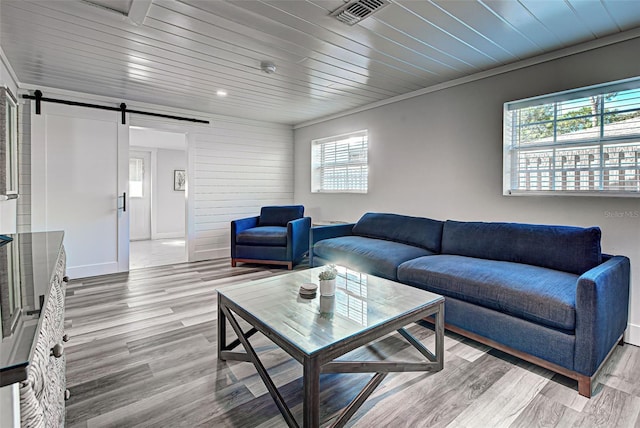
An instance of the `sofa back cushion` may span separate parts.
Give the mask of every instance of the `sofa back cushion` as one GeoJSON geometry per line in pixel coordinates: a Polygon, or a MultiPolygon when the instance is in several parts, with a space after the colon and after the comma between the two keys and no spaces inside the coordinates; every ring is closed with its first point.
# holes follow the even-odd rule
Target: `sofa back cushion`
{"type": "Polygon", "coordinates": [[[505,223],[462,222],[447,220],[444,226],[442,241],[442,253],[520,263],[549,268],[579,275],[602,263],[601,245],[601,230],[597,227],[581,228],[579,227],[505,223]]]}
{"type": "Polygon", "coordinates": [[[258,223],[259,226],[286,226],[289,221],[302,218],[304,214],[304,206],[300,205],[293,205],[291,206],[268,206],[262,207],[258,223]]]}
{"type": "Polygon", "coordinates": [[[353,229],[354,235],[387,240],[411,245],[430,250],[436,253],[440,253],[443,226],[444,222],[427,218],[406,216],[402,215],[382,213],[366,213],[355,225],[353,229]]]}

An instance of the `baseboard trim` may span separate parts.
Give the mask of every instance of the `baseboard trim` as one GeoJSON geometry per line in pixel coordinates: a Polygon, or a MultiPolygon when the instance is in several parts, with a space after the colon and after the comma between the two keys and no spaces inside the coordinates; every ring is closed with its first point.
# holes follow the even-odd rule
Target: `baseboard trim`
{"type": "Polygon", "coordinates": [[[625,334],[624,339],[625,343],[628,343],[636,346],[640,346],[640,325],[633,324],[629,323],[625,334]]]}
{"type": "Polygon", "coordinates": [[[78,266],[73,266],[67,267],[67,275],[70,279],[74,279],[91,277],[110,274],[117,273],[119,272],[117,262],[110,262],[101,264],[78,266]]]}
{"type": "Polygon", "coordinates": [[[156,240],[157,239],[177,239],[182,238],[184,240],[185,236],[184,232],[163,232],[161,233],[159,232],[152,235],[152,239],[156,240]]]}
{"type": "Polygon", "coordinates": [[[193,261],[201,261],[214,259],[225,258],[230,258],[230,248],[224,248],[220,249],[205,250],[195,251],[193,254],[193,261]]]}

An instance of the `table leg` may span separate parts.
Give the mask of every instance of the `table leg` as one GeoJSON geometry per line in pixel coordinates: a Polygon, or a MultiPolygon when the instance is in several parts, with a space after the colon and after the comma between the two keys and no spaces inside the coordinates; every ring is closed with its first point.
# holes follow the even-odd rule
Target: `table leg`
{"type": "Polygon", "coordinates": [[[222,309],[221,295],[218,293],[217,316],[217,343],[218,359],[223,361],[222,352],[226,347],[226,318],[222,309]]]}
{"type": "Polygon", "coordinates": [[[303,365],[303,384],[304,391],[303,414],[303,424],[304,428],[316,428],[320,426],[319,398],[320,388],[320,366],[317,359],[307,359],[303,365]]]}
{"type": "Polygon", "coordinates": [[[444,337],[445,323],[444,310],[445,310],[443,301],[439,306],[439,309],[435,316],[435,331],[436,337],[435,350],[437,369],[435,370],[442,370],[444,366],[444,337]]]}
{"type": "Polygon", "coordinates": [[[236,320],[228,307],[221,305],[225,317],[236,334],[239,341],[245,349],[248,360],[253,363],[258,373],[285,419],[286,422],[289,427],[297,428],[298,426],[291,412],[277,388],[270,377],[266,369],[259,359],[256,352],[249,342],[247,337],[236,320]]]}

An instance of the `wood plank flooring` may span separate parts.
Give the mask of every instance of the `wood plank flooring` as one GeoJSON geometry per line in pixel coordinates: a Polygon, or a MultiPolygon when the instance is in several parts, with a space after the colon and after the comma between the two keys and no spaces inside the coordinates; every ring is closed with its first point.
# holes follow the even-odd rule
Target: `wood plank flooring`
{"type": "MultiPolygon", "coordinates": [[[[244,362],[221,362],[216,359],[216,289],[226,285],[287,273],[284,269],[247,265],[231,269],[229,259],[142,269],[128,273],[70,281],[66,301],[66,326],[71,339],[66,345],[67,383],[72,395],[67,404],[67,427],[286,427],[278,410],[252,365],[244,362]]],[[[391,373],[347,425],[353,427],[640,427],[640,348],[631,345],[619,346],[601,374],[595,396],[590,400],[578,395],[576,382],[451,333],[445,333],[445,369],[437,373],[391,373]]],[[[251,340],[296,418],[301,421],[302,366],[258,333],[251,340]]],[[[327,374],[321,378],[321,419],[327,427],[339,412],[367,382],[370,374],[327,374]]],[[[355,353],[357,358],[410,358],[415,350],[395,333],[355,353]]],[[[428,346],[433,347],[434,331],[415,323],[408,329],[428,346]]]]}
{"type": "Polygon", "coordinates": [[[182,263],[187,261],[187,256],[184,237],[179,239],[161,239],[134,241],[130,241],[130,270],[143,268],[160,266],[178,263],[182,263]]]}

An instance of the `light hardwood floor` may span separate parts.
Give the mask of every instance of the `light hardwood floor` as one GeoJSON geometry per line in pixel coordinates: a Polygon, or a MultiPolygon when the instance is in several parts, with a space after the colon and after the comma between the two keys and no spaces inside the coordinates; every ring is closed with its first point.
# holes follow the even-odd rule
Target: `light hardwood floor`
{"type": "Polygon", "coordinates": [[[184,239],[158,239],[154,240],[130,241],[130,269],[133,270],[143,268],[173,264],[187,261],[187,254],[184,239]]]}
{"type": "MultiPolygon", "coordinates": [[[[216,289],[222,286],[285,273],[284,269],[247,265],[231,269],[229,259],[135,270],[129,273],[71,281],[67,289],[66,310],[67,331],[71,338],[66,346],[68,387],[72,394],[67,404],[67,427],[283,427],[285,422],[252,365],[244,362],[219,362],[216,357],[216,289]]],[[[619,346],[600,376],[595,396],[589,400],[577,394],[576,382],[448,332],[445,341],[445,369],[437,373],[401,373],[389,375],[347,425],[356,427],[640,427],[640,348],[631,345],[619,346]]],[[[263,336],[254,335],[252,342],[297,419],[301,420],[301,366],[263,336]]],[[[321,419],[326,426],[366,383],[371,375],[334,374],[321,376],[321,419]]],[[[359,358],[392,358],[400,353],[405,360],[414,350],[395,333],[357,352],[359,358]]],[[[408,329],[429,346],[433,346],[433,331],[416,323],[408,329]]]]}

